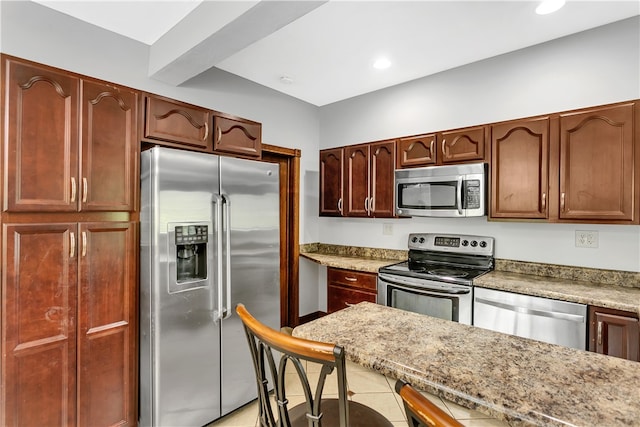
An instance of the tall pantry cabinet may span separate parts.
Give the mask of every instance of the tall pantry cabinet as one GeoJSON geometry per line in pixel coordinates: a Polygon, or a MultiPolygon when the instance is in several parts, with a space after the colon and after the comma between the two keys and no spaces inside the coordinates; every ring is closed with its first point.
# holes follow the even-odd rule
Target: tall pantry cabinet
{"type": "Polygon", "coordinates": [[[139,95],[136,91],[2,55],[2,207],[1,348],[2,352],[0,426],[86,426],[135,425],[137,416],[137,338],[136,334],[138,217],[136,202],[138,175],[138,123],[139,95]]]}

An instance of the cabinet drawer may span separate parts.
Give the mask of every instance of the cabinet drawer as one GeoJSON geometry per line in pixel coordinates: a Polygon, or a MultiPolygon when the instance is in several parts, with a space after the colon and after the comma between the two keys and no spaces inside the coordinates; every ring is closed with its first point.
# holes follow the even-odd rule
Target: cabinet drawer
{"type": "Polygon", "coordinates": [[[369,291],[345,288],[340,286],[334,286],[328,285],[328,296],[327,309],[328,313],[331,313],[361,302],[366,301],[374,303],[376,302],[376,294],[369,291]]]}
{"type": "Polygon", "coordinates": [[[377,288],[377,275],[372,273],[356,272],[357,271],[328,268],[328,284],[340,284],[345,286],[366,289],[375,291],[377,288]]]}

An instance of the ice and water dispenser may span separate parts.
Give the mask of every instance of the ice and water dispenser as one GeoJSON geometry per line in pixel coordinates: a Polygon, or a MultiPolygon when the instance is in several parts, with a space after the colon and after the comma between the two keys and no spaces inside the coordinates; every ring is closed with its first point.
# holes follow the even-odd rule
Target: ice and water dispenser
{"type": "Polygon", "coordinates": [[[169,234],[170,256],[174,258],[170,264],[175,266],[175,271],[170,271],[170,287],[170,291],[181,291],[197,287],[205,286],[208,273],[207,251],[209,227],[208,224],[181,224],[179,225],[171,224],[169,234]]]}

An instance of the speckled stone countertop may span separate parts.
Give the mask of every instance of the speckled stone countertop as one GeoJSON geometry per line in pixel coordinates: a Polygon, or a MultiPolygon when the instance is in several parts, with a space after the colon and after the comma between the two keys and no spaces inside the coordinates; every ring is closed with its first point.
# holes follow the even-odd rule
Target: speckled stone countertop
{"type": "Polygon", "coordinates": [[[325,266],[367,272],[377,273],[379,268],[408,259],[408,251],[404,250],[395,250],[372,248],[343,246],[318,243],[300,245],[300,256],[306,258],[325,266]]]}
{"type": "MultiPolygon", "coordinates": [[[[475,286],[501,290],[621,310],[640,314],[640,273],[538,263],[510,260],[496,259],[494,271],[473,280],[475,286]]],[[[408,251],[344,246],[315,243],[300,246],[301,256],[321,264],[332,267],[377,273],[378,268],[408,259],[408,251]]]]}
{"type": "Polygon", "coordinates": [[[564,426],[640,426],[640,363],[545,343],[495,332],[366,302],[334,313],[295,328],[293,332],[294,336],[315,340],[335,343],[344,347],[349,360],[394,378],[400,378],[421,389],[515,425],[564,426]]]}

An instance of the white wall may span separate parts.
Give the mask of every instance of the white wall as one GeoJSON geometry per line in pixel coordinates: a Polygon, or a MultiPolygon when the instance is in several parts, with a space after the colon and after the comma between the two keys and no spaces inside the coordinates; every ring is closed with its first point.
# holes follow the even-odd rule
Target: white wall
{"type": "MultiPolygon", "coordinates": [[[[325,148],[455,128],[640,98],[640,17],[634,17],[623,21],[539,45],[333,104],[320,109],[320,147],[325,148]]],[[[494,236],[496,240],[496,256],[500,258],[640,272],[640,226],[628,226],[488,222],[486,218],[456,219],[416,218],[390,220],[321,218],[319,225],[322,241],[326,243],[406,249],[408,232],[458,232],[494,236]],[[575,230],[596,230],[599,235],[599,248],[575,248],[575,230]],[[387,236],[382,234],[382,223],[393,224],[393,235],[387,236]]]]}

